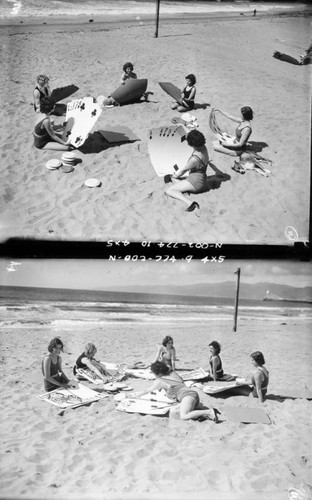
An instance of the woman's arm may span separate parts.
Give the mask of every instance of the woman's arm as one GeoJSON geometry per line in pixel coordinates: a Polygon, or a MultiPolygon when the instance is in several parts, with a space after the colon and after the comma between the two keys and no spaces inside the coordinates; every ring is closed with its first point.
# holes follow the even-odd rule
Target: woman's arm
{"type": "Polygon", "coordinates": [[[93,372],[100,378],[105,382],[107,381],[107,377],[100,372],[100,371],[93,362],[93,361],[86,357],[83,357],[81,360],[83,364],[84,364],[93,372]]]}
{"type": "Polygon", "coordinates": [[[224,115],[225,117],[232,120],[233,121],[238,122],[238,123],[242,121],[242,118],[239,118],[232,115],[219,109],[215,108],[214,107],[214,111],[217,111],[224,115]]]}
{"type": "Polygon", "coordinates": [[[158,361],[160,358],[160,354],[161,354],[163,350],[163,346],[161,344],[158,349],[157,354],[154,360],[154,362],[158,361]]]}
{"type": "Polygon", "coordinates": [[[211,375],[212,376],[214,381],[217,381],[217,374],[218,360],[217,356],[214,356],[211,360],[212,364],[211,375]]]}
{"type": "Polygon", "coordinates": [[[146,390],[133,393],[137,397],[139,398],[144,395],[154,391],[162,388],[166,386],[164,384],[160,379],[156,379],[154,383],[147,389],[146,390]]]}
{"type": "Polygon", "coordinates": [[[126,73],[123,73],[121,77],[120,84],[123,85],[124,85],[126,80],[127,80],[128,77],[126,73]]]}
{"type": "Polygon", "coordinates": [[[59,370],[61,373],[63,377],[66,381],[66,383],[70,381],[71,380],[67,377],[62,368],[62,360],[60,356],[59,358],[59,370]]]}
{"type": "Polygon", "coordinates": [[[254,376],[254,383],[257,393],[259,400],[262,404],[264,401],[261,386],[263,380],[262,379],[261,374],[257,371],[254,376]]]}
{"type": "Polygon", "coordinates": [[[193,167],[197,163],[195,158],[190,158],[185,166],[181,168],[172,175],[172,178],[179,179],[182,175],[193,167]]]}
{"type": "Polygon", "coordinates": [[[176,354],[174,346],[171,350],[171,362],[172,370],[175,371],[175,366],[176,354]]]}
{"type": "Polygon", "coordinates": [[[40,91],[39,93],[38,89],[34,89],[33,95],[34,99],[34,103],[36,110],[37,113],[40,113],[40,91]]]}
{"type": "Polygon", "coordinates": [[[183,92],[183,96],[181,93],[182,100],[185,105],[188,106],[189,101],[190,101],[194,100],[196,92],[196,88],[194,87],[193,87],[189,96],[186,100],[183,92]]]}
{"type": "Polygon", "coordinates": [[[50,119],[45,119],[47,120],[44,120],[43,124],[48,133],[53,140],[63,145],[67,145],[69,144],[69,140],[67,141],[62,140],[54,131],[50,122],[50,119]]]}

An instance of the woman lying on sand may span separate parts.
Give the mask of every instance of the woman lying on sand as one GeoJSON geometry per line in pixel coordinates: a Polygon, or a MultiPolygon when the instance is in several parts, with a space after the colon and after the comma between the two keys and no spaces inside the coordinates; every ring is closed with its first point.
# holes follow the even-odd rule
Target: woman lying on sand
{"type": "MultiPolygon", "coordinates": [[[[249,384],[253,385],[253,389],[251,393],[254,397],[259,398],[260,402],[263,403],[266,395],[269,381],[269,374],[268,370],[264,367],[265,361],[263,354],[259,351],[255,351],[250,356],[252,364],[256,369],[254,371],[249,380],[244,379],[244,384],[249,384]]],[[[238,381],[237,383],[239,386],[240,384],[238,381]]]]}
{"type": "Polygon", "coordinates": [[[194,74],[190,74],[185,77],[186,79],[186,85],[182,91],[181,92],[181,96],[182,102],[181,104],[177,102],[173,104],[172,104],[171,108],[173,109],[177,109],[177,111],[182,112],[188,111],[194,108],[194,104],[196,91],[195,83],[196,85],[196,78],[194,74]]]}
{"type": "Polygon", "coordinates": [[[50,341],[48,348],[49,354],[45,355],[42,361],[42,371],[44,378],[44,387],[47,393],[60,387],[67,388],[70,382],[70,380],[65,374],[62,369],[62,360],[60,354],[61,351],[63,351],[63,344],[60,338],[56,337],[50,341]]]}
{"type": "Polygon", "coordinates": [[[84,352],[77,358],[75,366],[73,370],[75,376],[77,372],[77,368],[85,369],[89,369],[94,373],[106,383],[111,375],[106,371],[103,365],[98,361],[94,357],[97,351],[96,346],[92,343],[88,343],[85,347],[84,352]]]}
{"type": "Polygon", "coordinates": [[[185,197],[184,193],[202,193],[206,188],[206,172],[209,161],[208,151],[205,145],[206,141],[202,133],[197,130],[191,130],[187,135],[186,139],[189,146],[193,147],[193,152],[186,165],[171,176],[172,183],[174,184],[167,189],[166,194],[169,196],[180,200],[187,204],[186,211],[190,212],[199,207],[198,203],[194,201],[190,203],[189,199],[185,197]],[[189,176],[184,179],[180,178],[187,172],[189,172],[189,176]]]}
{"type": "Polygon", "coordinates": [[[184,383],[182,378],[174,371],[170,369],[167,365],[159,361],[157,361],[151,364],[151,371],[156,375],[156,380],[152,386],[148,390],[136,393],[135,396],[139,397],[143,395],[156,390],[165,389],[168,398],[175,400],[181,403],[180,408],[180,418],[183,420],[194,420],[200,418],[206,418],[218,422],[218,415],[220,412],[216,409],[195,410],[199,403],[199,396],[196,390],[188,388],[184,383]]]}
{"type": "Polygon", "coordinates": [[[226,117],[238,123],[235,133],[235,137],[226,136],[225,134],[219,135],[218,140],[213,143],[214,150],[218,152],[226,154],[232,156],[240,156],[242,152],[246,149],[247,142],[252,132],[252,130],[250,122],[253,118],[253,112],[251,108],[247,106],[241,107],[241,117],[235,117],[229,114],[218,109],[214,110],[220,112],[226,117]]]}
{"type": "Polygon", "coordinates": [[[172,337],[168,336],[166,336],[163,340],[161,345],[159,346],[155,361],[161,361],[167,365],[170,369],[175,370],[176,351],[173,345],[173,341],[172,337]]]}
{"type": "Polygon", "coordinates": [[[53,129],[53,126],[50,119],[50,114],[54,111],[55,104],[49,97],[45,97],[41,100],[40,107],[40,111],[46,115],[40,122],[36,124],[33,132],[34,138],[34,146],[39,149],[45,149],[67,151],[75,148],[71,145],[70,145],[65,141],[58,135],[57,135],[53,129]]]}

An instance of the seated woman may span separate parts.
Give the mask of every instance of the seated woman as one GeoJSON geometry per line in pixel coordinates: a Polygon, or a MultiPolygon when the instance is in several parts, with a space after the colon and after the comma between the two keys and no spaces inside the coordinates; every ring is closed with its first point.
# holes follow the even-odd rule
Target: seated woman
{"type": "MultiPolygon", "coordinates": [[[[127,80],[130,79],[137,79],[137,75],[133,72],[134,67],[132,63],[130,62],[126,62],[123,66],[123,72],[121,76],[120,85],[124,85],[127,80]]],[[[118,104],[111,95],[107,97],[102,100],[101,104],[104,106],[118,106],[118,104]]]]}
{"type": "Polygon", "coordinates": [[[45,149],[65,151],[71,150],[75,148],[71,145],[70,145],[65,141],[54,131],[53,126],[50,119],[50,114],[54,111],[55,103],[48,97],[44,97],[41,101],[40,107],[40,111],[46,115],[43,119],[36,124],[33,132],[34,138],[34,146],[38,149],[45,149]]]}
{"type": "Polygon", "coordinates": [[[222,365],[221,359],[219,355],[221,351],[221,345],[216,341],[212,341],[209,345],[210,350],[211,354],[209,362],[210,368],[210,375],[213,379],[215,381],[222,379],[223,375],[224,375],[222,365]]]}
{"type": "Polygon", "coordinates": [[[77,368],[88,369],[97,375],[101,379],[106,383],[111,375],[107,372],[102,364],[94,358],[97,351],[96,346],[92,343],[88,343],[85,347],[84,352],[76,359],[76,364],[73,370],[75,376],[77,372],[77,368]]]}
{"type": "Polygon", "coordinates": [[[37,81],[37,85],[35,88],[33,92],[34,104],[34,110],[38,113],[40,113],[40,106],[42,99],[46,97],[50,97],[51,93],[51,90],[49,84],[49,78],[45,75],[39,75],[36,80],[37,81]]]}
{"type": "Polygon", "coordinates": [[[235,380],[236,376],[228,375],[224,374],[222,366],[222,362],[219,355],[221,351],[221,347],[220,343],[216,341],[212,341],[209,345],[210,350],[211,354],[209,362],[209,367],[210,377],[215,381],[228,381],[235,380]]]}
{"type": "Polygon", "coordinates": [[[263,403],[266,395],[269,381],[269,374],[268,370],[264,367],[265,361],[263,354],[259,351],[255,351],[250,355],[252,365],[256,368],[253,373],[249,379],[245,379],[240,382],[236,382],[238,386],[241,383],[253,385],[251,393],[255,398],[259,398],[260,402],[263,403]]]}
{"type": "Polygon", "coordinates": [[[169,368],[166,364],[159,361],[157,361],[151,364],[151,371],[155,374],[156,379],[153,385],[147,390],[140,392],[134,394],[138,397],[156,390],[165,389],[168,398],[175,400],[181,403],[179,411],[181,420],[194,420],[200,418],[207,418],[218,422],[218,415],[220,412],[216,409],[196,409],[199,403],[199,396],[197,391],[187,387],[184,383],[182,378],[174,371],[169,368]]]}
{"type": "Polygon", "coordinates": [[[48,348],[49,354],[45,355],[42,361],[42,371],[44,379],[44,387],[47,393],[61,387],[66,389],[70,383],[70,379],[66,376],[62,369],[62,360],[60,354],[61,351],[63,351],[63,344],[60,338],[56,337],[49,342],[48,348]]]}
{"type": "Polygon", "coordinates": [[[181,97],[182,101],[180,103],[176,102],[177,103],[172,104],[171,108],[176,109],[180,112],[185,112],[194,109],[196,90],[195,83],[196,85],[196,78],[194,74],[189,74],[185,77],[186,79],[186,85],[181,92],[181,97]]]}
{"type": "MultiPolygon", "coordinates": [[[[34,105],[34,109],[36,113],[41,113],[40,107],[42,99],[46,98],[51,96],[51,90],[49,84],[49,78],[45,75],[39,75],[36,80],[37,84],[33,92],[34,105]]],[[[52,112],[54,115],[63,116],[66,112],[66,104],[56,104],[52,112]]]]}
{"type": "Polygon", "coordinates": [[[253,118],[253,111],[249,106],[245,106],[241,108],[241,117],[235,117],[229,114],[218,109],[214,110],[220,112],[226,117],[238,123],[235,133],[235,137],[229,137],[222,134],[218,136],[218,140],[213,143],[214,150],[218,152],[226,154],[232,156],[240,156],[245,149],[249,138],[252,132],[251,124],[250,123],[253,118]]]}
{"type": "Polygon", "coordinates": [[[166,336],[163,340],[161,345],[159,346],[155,361],[160,361],[164,363],[170,368],[175,371],[175,367],[176,353],[175,349],[173,346],[173,341],[172,337],[168,336],[166,336]]]}
{"type": "Polygon", "coordinates": [[[186,140],[189,146],[193,147],[193,152],[186,165],[178,170],[178,171],[170,177],[173,183],[174,184],[167,189],[166,194],[169,196],[180,200],[187,204],[186,211],[190,212],[199,207],[198,203],[194,201],[190,203],[189,199],[185,197],[184,193],[200,193],[205,191],[206,187],[206,172],[209,161],[208,151],[205,145],[206,141],[204,135],[197,130],[191,130],[187,135],[186,140]],[[189,177],[181,179],[186,172],[189,172],[189,177]]]}

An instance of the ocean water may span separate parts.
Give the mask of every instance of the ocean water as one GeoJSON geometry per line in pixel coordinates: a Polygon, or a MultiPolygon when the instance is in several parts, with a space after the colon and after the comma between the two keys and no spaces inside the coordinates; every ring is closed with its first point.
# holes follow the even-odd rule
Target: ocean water
{"type": "MultiPolygon", "coordinates": [[[[33,328],[37,327],[41,328],[46,326],[66,329],[90,326],[99,326],[111,323],[142,323],[146,324],[203,323],[233,322],[234,308],[234,300],[230,298],[190,297],[186,296],[109,292],[72,291],[66,290],[13,288],[3,287],[0,291],[0,327],[5,328],[33,328]]],[[[239,319],[246,321],[254,320],[261,321],[273,321],[288,322],[293,320],[305,322],[312,322],[312,305],[301,302],[288,302],[253,300],[242,299],[239,304],[239,319]]]]}
{"type": "MultiPolygon", "coordinates": [[[[74,16],[100,16],[108,21],[111,19],[120,17],[133,18],[140,22],[140,16],[147,16],[151,17],[155,16],[156,10],[156,0],[150,0],[35,0],[0,0],[0,20],[14,20],[14,18],[27,18],[68,16],[72,18],[74,16]]],[[[217,12],[230,13],[250,12],[256,8],[258,12],[265,11],[278,8],[280,10],[292,8],[289,3],[272,3],[232,2],[180,0],[161,0],[160,5],[160,15],[181,15],[198,14],[209,15],[217,12]]],[[[300,9],[300,4],[296,4],[296,8],[300,9]]]]}

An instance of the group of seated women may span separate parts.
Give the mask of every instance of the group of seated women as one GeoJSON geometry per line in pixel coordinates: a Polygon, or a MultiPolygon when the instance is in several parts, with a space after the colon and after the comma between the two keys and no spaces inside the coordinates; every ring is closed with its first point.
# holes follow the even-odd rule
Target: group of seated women
{"type": "MultiPolygon", "coordinates": [[[[140,397],[147,393],[157,390],[164,389],[168,397],[180,403],[179,411],[181,420],[198,419],[203,419],[207,418],[217,422],[220,413],[217,409],[200,407],[199,395],[196,389],[187,387],[174,366],[177,359],[172,337],[166,336],[158,349],[156,357],[150,368],[156,378],[152,386],[141,392],[135,393],[135,397],[140,397]]],[[[48,351],[42,361],[42,369],[45,390],[48,392],[61,387],[67,388],[76,383],[68,378],[62,368],[62,362],[60,354],[63,350],[63,343],[60,338],[56,337],[49,342],[48,351]]],[[[265,361],[263,355],[260,351],[256,351],[250,356],[254,370],[250,378],[240,382],[236,385],[243,383],[252,385],[251,394],[259,399],[261,403],[265,400],[269,379],[269,371],[264,367],[265,361]]],[[[94,344],[88,343],[77,360],[73,372],[77,374],[77,368],[88,369],[95,373],[106,384],[111,378],[111,374],[106,370],[105,365],[94,358],[97,350],[94,344]]],[[[219,354],[222,346],[217,342],[213,341],[209,344],[211,355],[209,361],[209,370],[210,378],[216,381],[224,379],[222,364],[219,354]]]]}
{"type": "MultiPolygon", "coordinates": [[[[173,175],[166,176],[166,182],[172,181],[172,185],[165,191],[168,196],[181,201],[186,204],[185,212],[191,212],[199,208],[198,202],[189,199],[185,194],[198,194],[204,192],[207,188],[207,180],[206,173],[209,162],[209,156],[204,135],[198,130],[189,130],[185,128],[187,142],[193,151],[185,166],[176,171],[173,175]]],[[[57,104],[51,100],[51,93],[48,77],[40,74],[37,78],[37,85],[34,91],[34,111],[43,113],[45,117],[35,125],[34,134],[34,144],[36,148],[65,151],[75,148],[68,141],[63,140],[60,132],[54,129],[50,114],[58,114],[56,110],[57,104]]],[[[251,123],[253,112],[250,107],[244,105],[241,109],[241,117],[235,117],[221,110],[216,110],[228,118],[238,123],[235,133],[235,137],[225,137],[221,135],[213,145],[215,151],[232,156],[241,157],[245,150],[249,138],[252,132],[251,123]]],[[[172,103],[172,109],[177,109],[180,113],[194,109],[196,90],[196,78],[194,74],[187,74],[186,79],[186,85],[181,91],[179,102],[172,103]]],[[[126,62],[123,67],[120,83],[122,86],[129,79],[137,79],[132,62],[126,62]]],[[[102,96],[101,105],[108,106],[118,105],[112,96],[106,97],[102,96]]]]}

